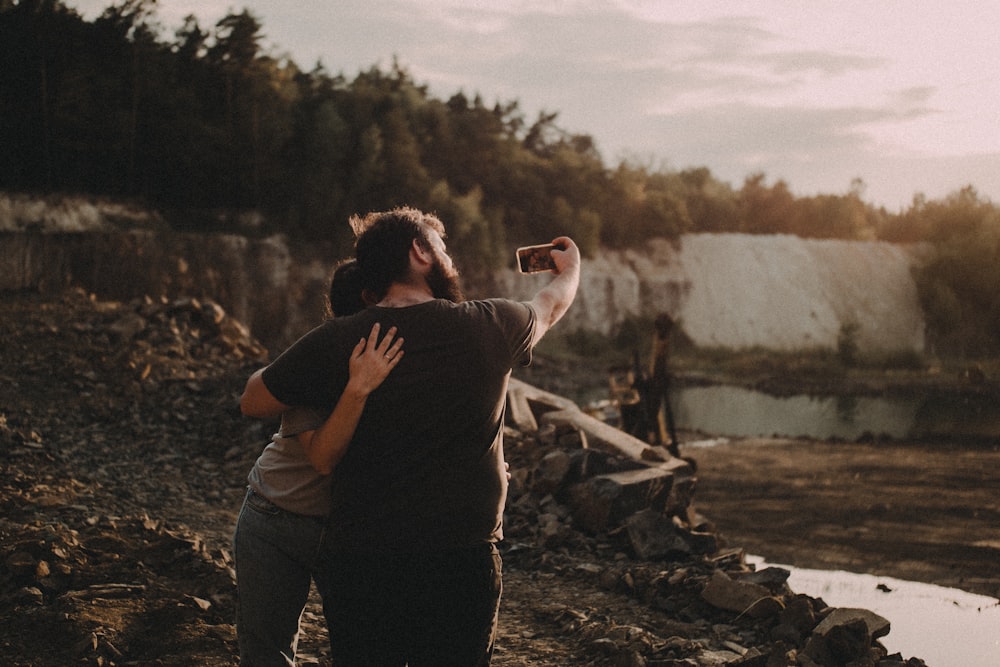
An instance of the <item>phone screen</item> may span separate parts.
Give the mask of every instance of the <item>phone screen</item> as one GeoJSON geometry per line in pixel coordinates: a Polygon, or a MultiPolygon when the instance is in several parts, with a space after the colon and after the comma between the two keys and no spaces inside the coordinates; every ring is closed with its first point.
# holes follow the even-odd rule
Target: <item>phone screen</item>
{"type": "Polygon", "coordinates": [[[520,273],[532,273],[544,271],[550,271],[556,268],[551,252],[555,246],[552,244],[543,244],[541,245],[529,246],[518,248],[516,254],[520,273]]]}

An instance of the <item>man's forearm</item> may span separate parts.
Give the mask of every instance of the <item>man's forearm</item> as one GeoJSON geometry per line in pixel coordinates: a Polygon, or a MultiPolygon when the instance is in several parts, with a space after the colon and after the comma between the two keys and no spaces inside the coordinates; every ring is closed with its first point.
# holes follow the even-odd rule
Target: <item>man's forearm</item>
{"type": "Polygon", "coordinates": [[[537,318],[535,334],[533,344],[537,343],[552,326],[562,318],[572,304],[579,286],[580,274],[580,265],[574,265],[558,275],[545,287],[538,292],[532,302],[535,308],[537,318]]]}

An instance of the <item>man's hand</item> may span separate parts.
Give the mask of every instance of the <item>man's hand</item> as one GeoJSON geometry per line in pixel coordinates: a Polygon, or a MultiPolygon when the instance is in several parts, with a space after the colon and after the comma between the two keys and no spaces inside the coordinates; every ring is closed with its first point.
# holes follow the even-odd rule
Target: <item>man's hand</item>
{"type": "Polygon", "coordinates": [[[551,242],[555,247],[552,251],[553,260],[556,266],[554,273],[558,275],[573,269],[579,270],[581,259],[580,253],[576,244],[568,237],[559,237],[551,242]]]}

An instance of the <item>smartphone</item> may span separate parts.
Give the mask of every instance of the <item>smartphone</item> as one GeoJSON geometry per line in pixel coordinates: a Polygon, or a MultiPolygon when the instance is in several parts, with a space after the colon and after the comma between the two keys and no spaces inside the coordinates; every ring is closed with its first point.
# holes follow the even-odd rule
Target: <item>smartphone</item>
{"type": "Polygon", "coordinates": [[[521,273],[531,273],[554,270],[556,267],[551,252],[556,246],[552,244],[536,245],[523,247],[516,249],[516,255],[518,264],[518,268],[521,273]]]}

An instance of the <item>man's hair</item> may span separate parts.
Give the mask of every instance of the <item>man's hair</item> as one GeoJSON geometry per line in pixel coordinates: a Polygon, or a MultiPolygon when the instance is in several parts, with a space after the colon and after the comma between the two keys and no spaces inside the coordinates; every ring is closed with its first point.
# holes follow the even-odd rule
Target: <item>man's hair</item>
{"type": "Polygon", "coordinates": [[[428,250],[433,249],[427,237],[427,230],[437,231],[443,238],[445,234],[443,223],[435,216],[409,207],[399,207],[389,211],[369,213],[362,217],[352,216],[350,224],[355,234],[355,256],[360,272],[361,284],[379,300],[384,297],[392,283],[404,281],[409,273],[409,253],[413,240],[428,250]]]}
{"type": "Polygon", "coordinates": [[[338,263],[334,270],[329,288],[327,306],[327,317],[341,317],[351,315],[361,311],[367,306],[364,300],[360,272],[355,259],[347,259],[338,263]]]}

